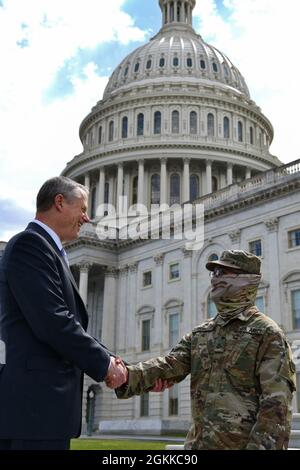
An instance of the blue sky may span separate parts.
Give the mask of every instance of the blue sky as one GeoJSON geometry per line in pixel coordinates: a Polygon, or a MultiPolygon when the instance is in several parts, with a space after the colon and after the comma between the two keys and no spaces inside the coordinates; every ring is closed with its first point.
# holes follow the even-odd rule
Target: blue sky
{"type": "MultiPolygon", "coordinates": [[[[35,196],[40,186],[47,178],[59,174],[68,162],[83,150],[78,135],[79,125],[88,112],[101,98],[108,79],[113,70],[126,55],[150,39],[161,27],[161,13],[157,0],[90,0],[72,2],[72,9],[68,0],[0,0],[0,46],[1,68],[0,107],[0,240],[5,240],[21,229],[34,214],[35,196]]],[[[297,0],[197,0],[194,16],[194,27],[204,39],[226,53],[246,78],[252,97],[271,121],[275,130],[275,138],[271,150],[285,163],[300,157],[298,142],[298,110],[299,104],[298,81],[299,74],[298,47],[300,36],[298,22],[300,7],[297,0]]]]}

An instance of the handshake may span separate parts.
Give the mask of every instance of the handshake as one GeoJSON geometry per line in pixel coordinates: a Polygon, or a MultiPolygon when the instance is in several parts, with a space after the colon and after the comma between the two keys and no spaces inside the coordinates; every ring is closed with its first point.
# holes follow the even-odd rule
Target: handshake
{"type": "MultiPolygon", "coordinates": [[[[126,366],[123,361],[120,357],[112,357],[111,355],[110,363],[107,374],[105,378],[105,382],[108,388],[115,389],[120,387],[123,385],[128,383],[129,372],[126,366]]],[[[164,390],[173,386],[173,383],[166,380],[158,379],[151,390],[153,392],[163,392],[164,390]]]]}

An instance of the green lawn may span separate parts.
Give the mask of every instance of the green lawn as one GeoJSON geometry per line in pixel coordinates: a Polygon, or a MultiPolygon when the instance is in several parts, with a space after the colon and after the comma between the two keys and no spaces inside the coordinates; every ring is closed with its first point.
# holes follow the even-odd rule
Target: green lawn
{"type": "Polygon", "coordinates": [[[71,441],[71,450],[164,450],[167,444],[172,444],[171,442],[153,441],[155,442],[149,441],[125,440],[100,440],[75,439],[71,441]]]}

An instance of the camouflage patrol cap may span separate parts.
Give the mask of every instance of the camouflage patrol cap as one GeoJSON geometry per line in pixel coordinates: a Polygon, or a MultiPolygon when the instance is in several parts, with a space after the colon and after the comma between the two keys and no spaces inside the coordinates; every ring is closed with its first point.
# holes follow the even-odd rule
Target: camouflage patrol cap
{"type": "Polygon", "coordinates": [[[219,260],[215,261],[211,261],[206,264],[206,268],[211,271],[218,267],[222,266],[235,269],[236,270],[240,270],[247,273],[252,274],[260,274],[261,259],[253,254],[240,250],[225,250],[222,254],[219,260]]]}

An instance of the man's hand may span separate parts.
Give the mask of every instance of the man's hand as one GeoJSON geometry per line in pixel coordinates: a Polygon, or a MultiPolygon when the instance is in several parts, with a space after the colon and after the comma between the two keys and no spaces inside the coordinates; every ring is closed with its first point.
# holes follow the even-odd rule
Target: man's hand
{"type": "Polygon", "coordinates": [[[153,392],[162,392],[166,390],[167,389],[171,388],[174,384],[173,382],[161,379],[157,379],[154,386],[150,391],[153,392]]]}
{"type": "Polygon", "coordinates": [[[106,384],[109,388],[114,389],[119,387],[128,381],[128,371],[124,363],[120,357],[111,357],[110,363],[105,381],[106,384]]]}

